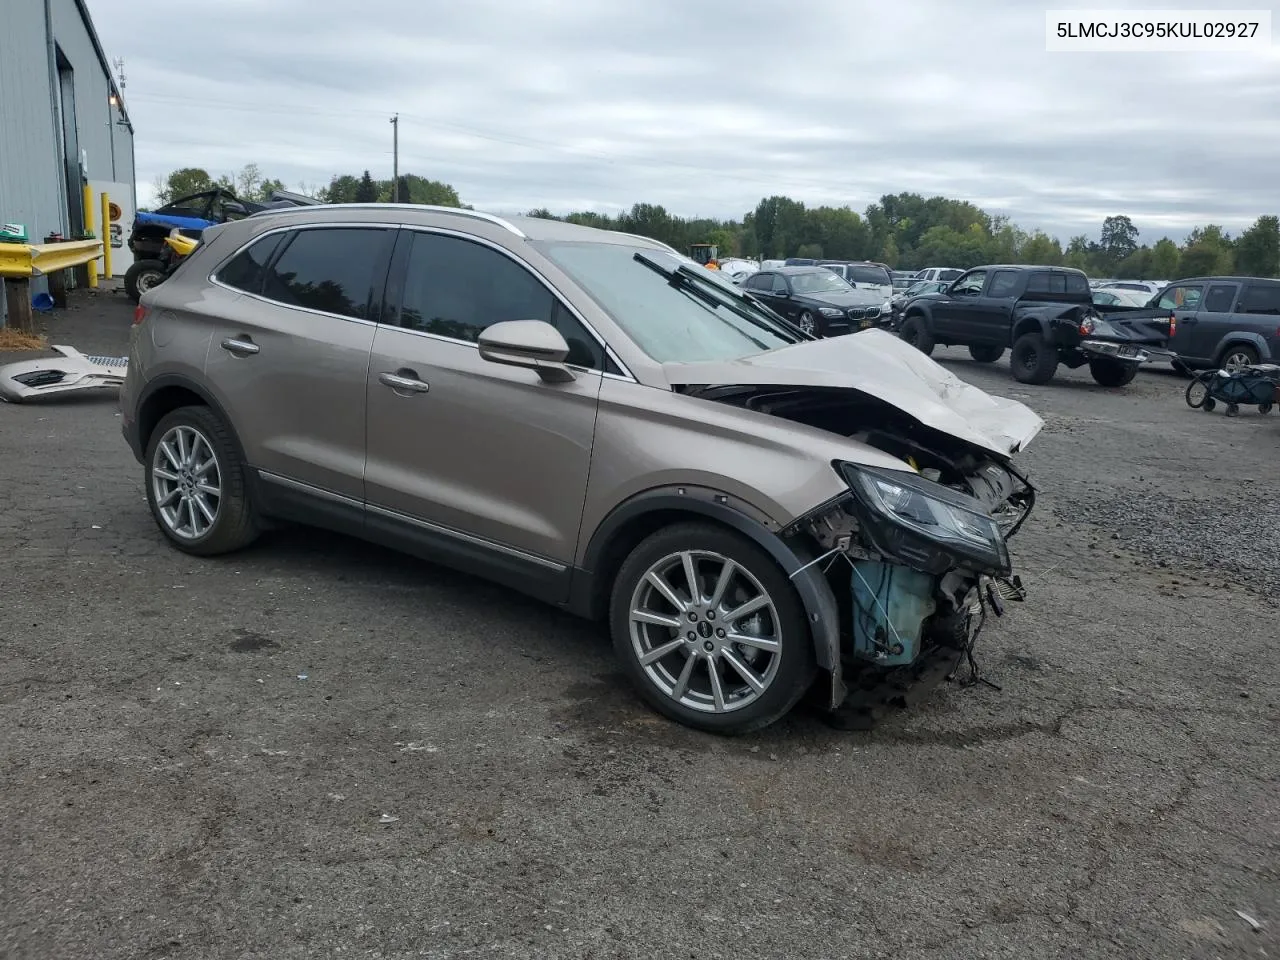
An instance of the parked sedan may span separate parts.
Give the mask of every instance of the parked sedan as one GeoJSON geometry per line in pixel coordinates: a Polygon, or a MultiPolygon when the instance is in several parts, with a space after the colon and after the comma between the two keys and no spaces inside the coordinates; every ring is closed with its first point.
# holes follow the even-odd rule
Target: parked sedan
{"type": "Polygon", "coordinates": [[[1151,299],[1151,295],[1140,291],[1114,288],[1095,289],[1091,292],[1092,302],[1097,306],[1123,306],[1144,307],[1151,299]]]}
{"type": "Polygon", "coordinates": [[[834,272],[824,267],[787,267],[769,271],[761,271],[748,278],[741,286],[772,309],[793,322],[806,333],[821,337],[834,336],[887,324],[891,313],[887,299],[877,292],[856,289],[834,272]]]}

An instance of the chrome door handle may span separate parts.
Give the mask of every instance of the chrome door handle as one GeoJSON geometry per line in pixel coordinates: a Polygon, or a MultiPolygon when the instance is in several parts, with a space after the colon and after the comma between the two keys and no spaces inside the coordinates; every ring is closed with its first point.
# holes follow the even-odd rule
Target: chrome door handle
{"type": "Polygon", "coordinates": [[[383,372],[379,376],[380,382],[396,391],[404,391],[414,393],[426,393],[429,389],[429,384],[412,376],[407,376],[400,373],[383,372]]]}
{"type": "Polygon", "coordinates": [[[259,353],[260,348],[250,340],[246,339],[232,338],[226,338],[221,341],[221,347],[231,353],[238,356],[247,356],[259,353]]]}

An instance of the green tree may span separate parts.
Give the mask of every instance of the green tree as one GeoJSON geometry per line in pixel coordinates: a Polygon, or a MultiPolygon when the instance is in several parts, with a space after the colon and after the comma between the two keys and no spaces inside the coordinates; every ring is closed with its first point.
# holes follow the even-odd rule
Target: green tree
{"type": "Polygon", "coordinates": [[[1028,238],[1019,251],[1019,262],[1032,264],[1051,265],[1060,265],[1063,261],[1063,251],[1057,238],[1051,237],[1041,231],[1037,231],[1028,238]]]}
{"type": "Polygon", "coordinates": [[[156,182],[156,196],[161,205],[167,204],[182,197],[212,189],[217,185],[204,168],[186,167],[171,172],[168,176],[156,182]]]}
{"type": "Polygon", "coordinates": [[[1122,215],[1108,216],[1103,223],[1099,245],[1108,262],[1113,265],[1118,264],[1137,250],[1139,232],[1129,217],[1122,215]]]}
{"type": "Polygon", "coordinates": [[[1181,253],[1178,272],[1181,277],[1230,274],[1234,267],[1234,254],[1229,237],[1219,225],[1210,224],[1202,228],[1198,227],[1191,231],[1181,253]]]}
{"type": "Polygon", "coordinates": [[[1280,277],[1280,219],[1273,215],[1259,217],[1252,226],[1242,233],[1235,244],[1235,272],[1244,276],[1267,277],[1280,277]]]}
{"type": "Polygon", "coordinates": [[[1169,237],[1164,237],[1152,247],[1148,279],[1170,280],[1175,279],[1179,271],[1180,249],[1169,237]]]}
{"type": "Polygon", "coordinates": [[[359,203],[370,203],[377,202],[379,198],[379,192],[377,184],[373,180],[367,168],[363,173],[357,185],[352,202],[359,203]]]}
{"type": "Polygon", "coordinates": [[[796,252],[795,256],[802,258],[819,259],[824,258],[824,252],[821,244],[813,243],[807,243],[799,246],[796,252]]]}
{"type": "Polygon", "coordinates": [[[879,253],[879,257],[880,261],[887,264],[892,268],[896,268],[900,258],[899,252],[895,238],[890,234],[881,247],[879,253]]]}
{"type": "Polygon", "coordinates": [[[331,178],[328,186],[323,190],[321,199],[328,203],[350,203],[354,201],[360,181],[356,177],[349,175],[336,175],[331,178]]]}

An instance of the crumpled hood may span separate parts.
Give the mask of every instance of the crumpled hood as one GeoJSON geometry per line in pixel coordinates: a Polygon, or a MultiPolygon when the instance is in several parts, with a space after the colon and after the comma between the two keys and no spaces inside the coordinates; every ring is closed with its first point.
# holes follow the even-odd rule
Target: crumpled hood
{"type": "Polygon", "coordinates": [[[1010,399],[993,396],[965,382],[909,344],[884,331],[873,329],[850,335],[804,342],[739,360],[663,364],[664,373],[672,385],[757,385],[802,386],[852,389],[884,401],[926,425],[1005,456],[1023,449],[1043,428],[1043,420],[1026,405],[1010,399]]]}

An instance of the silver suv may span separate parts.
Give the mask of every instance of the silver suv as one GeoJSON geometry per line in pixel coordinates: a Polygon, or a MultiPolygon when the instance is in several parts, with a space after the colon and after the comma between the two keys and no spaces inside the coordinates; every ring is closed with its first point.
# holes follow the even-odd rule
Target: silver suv
{"type": "Polygon", "coordinates": [[[538,219],[507,220],[459,209],[372,204],[276,210],[207,229],[196,252],[138,305],[121,405],[124,434],[143,468],[149,505],[163,534],[183,552],[209,556],[244,548],[269,521],[295,521],[346,532],[487,577],[581,615],[607,620],[618,655],[644,699],[677,722],[725,734],[761,728],[784,715],[808,691],[833,712],[878,679],[913,676],[939,655],[960,658],[995,579],[1011,574],[1005,539],[1032,507],[1033,493],[1010,459],[1042,426],[1030,409],[972,388],[892,335],[874,330],[835,340],[809,338],[742,290],[672,249],[649,239],[538,219]]]}

